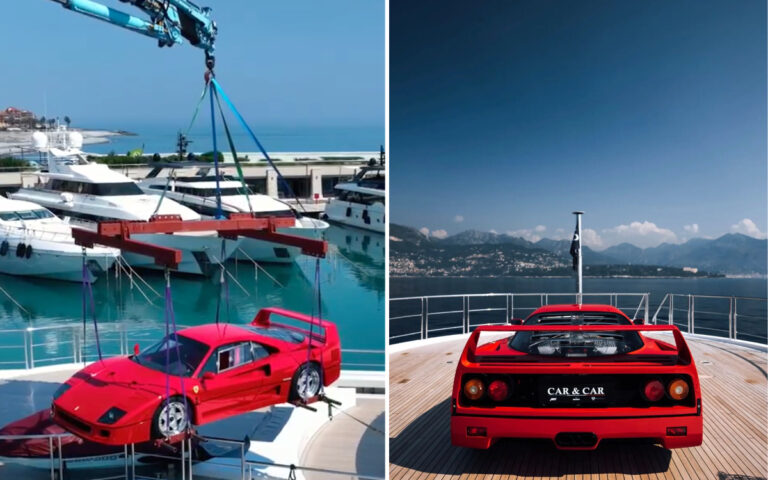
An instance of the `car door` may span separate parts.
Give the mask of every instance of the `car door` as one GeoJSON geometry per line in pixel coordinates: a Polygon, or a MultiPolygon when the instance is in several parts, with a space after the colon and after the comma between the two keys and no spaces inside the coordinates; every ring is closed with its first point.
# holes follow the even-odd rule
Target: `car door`
{"type": "Polygon", "coordinates": [[[235,342],[217,348],[208,359],[200,374],[200,390],[198,394],[199,402],[198,408],[202,419],[206,422],[248,411],[261,384],[268,373],[254,357],[251,347],[251,342],[235,342]]]}

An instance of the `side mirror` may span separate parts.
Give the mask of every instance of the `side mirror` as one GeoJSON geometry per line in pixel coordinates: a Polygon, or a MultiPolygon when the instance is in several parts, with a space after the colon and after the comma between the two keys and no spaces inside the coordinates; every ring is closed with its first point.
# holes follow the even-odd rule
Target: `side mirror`
{"type": "Polygon", "coordinates": [[[641,318],[636,318],[631,322],[635,325],[644,325],[645,321],[644,318],[640,317],[641,318]]]}
{"type": "Polygon", "coordinates": [[[217,375],[212,372],[205,372],[202,377],[203,380],[213,380],[216,376],[217,375]]]}
{"type": "Polygon", "coordinates": [[[519,318],[513,318],[509,320],[508,324],[511,325],[523,325],[523,319],[519,318]]]}
{"type": "Polygon", "coordinates": [[[138,356],[140,352],[140,348],[138,343],[135,343],[133,347],[133,351],[135,356],[138,356]]]}

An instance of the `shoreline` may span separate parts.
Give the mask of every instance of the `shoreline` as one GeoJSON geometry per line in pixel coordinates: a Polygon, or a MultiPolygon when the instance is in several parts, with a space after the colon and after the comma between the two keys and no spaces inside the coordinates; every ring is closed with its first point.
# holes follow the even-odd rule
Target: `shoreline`
{"type": "MultiPolygon", "coordinates": [[[[26,130],[22,131],[0,131],[0,155],[11,155],[15,153],[19,154],[21,150],[28,151],[34,150],[32,142],[32,134],[37,131],[44,131],[42,130],[26,130]]],[[[124,136],[136,136],[135,133],[120,130],[86,129],[72,128],[67,131],[78,132],[83,136],[83,145],[89,145],[109,143],[111,137],[124,136]]]]}

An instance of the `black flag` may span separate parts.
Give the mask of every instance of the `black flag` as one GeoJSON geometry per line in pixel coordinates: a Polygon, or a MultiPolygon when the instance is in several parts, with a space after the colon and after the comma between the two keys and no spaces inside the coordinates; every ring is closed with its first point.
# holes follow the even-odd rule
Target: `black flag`
{"type": "Polygon", "coordinates": [[[578,233],[578,224],[574,233],[572,241],[570,248],[570,254],[573,258],[573,271],[577,270],[578,266],[578,261],[580,253],[581,247],[581,240],[578,233]]]}

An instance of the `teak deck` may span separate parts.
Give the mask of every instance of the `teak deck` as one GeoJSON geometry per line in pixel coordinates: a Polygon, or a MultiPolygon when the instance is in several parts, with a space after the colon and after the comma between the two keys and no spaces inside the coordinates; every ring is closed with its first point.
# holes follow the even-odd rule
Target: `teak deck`
{"type": "Polygon", "coordinates": [[[755,350],[713,340],[687,338],[697,364],[702,386],[704,421],[704,442],[699,448],[665,450],[661,446],[634,442],[603,443],[594,452],[559,451],[548,441],[502,440],[487,451],[478,451],[451,446],[449,433],[450,395],[456,365],[466,339],[427,345],[415,343],[414,348],[390,354],[390,480],[501,480],[527,478],[548,479],[695,479],[742,480],[765,479],[768,475],[768,391],[766,355],[755,350]]]}

